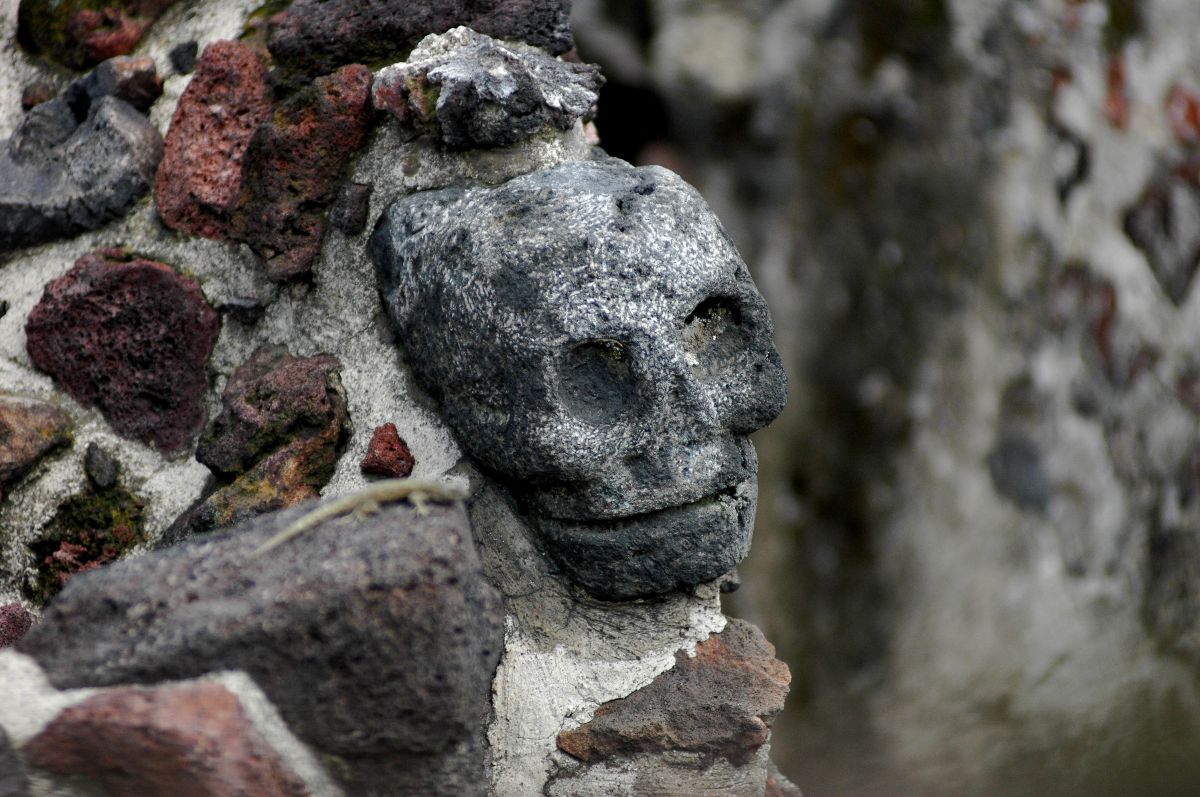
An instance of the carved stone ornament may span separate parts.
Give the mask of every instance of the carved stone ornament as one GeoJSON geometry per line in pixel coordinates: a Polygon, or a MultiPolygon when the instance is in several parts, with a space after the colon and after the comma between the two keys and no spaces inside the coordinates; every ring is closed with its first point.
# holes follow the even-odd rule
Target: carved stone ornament
{"type": "Polygon", "coordinates": [[[450,188],[403,197],[385,211],[370,242],[384,301],[415,378],[438,402],[459,443],[476,464],[508,488],[545,551],[569,579],[600,599],[621,600],[664,594],[719,578],[737,565],[749,550],[756,500],[757,457],[747,436],[776,418],[786,398],[786,376],[774,345],[767,306],[721,224],[697,192],[668,170],[602,157],[529,173],[494,188],[450,188]]]}

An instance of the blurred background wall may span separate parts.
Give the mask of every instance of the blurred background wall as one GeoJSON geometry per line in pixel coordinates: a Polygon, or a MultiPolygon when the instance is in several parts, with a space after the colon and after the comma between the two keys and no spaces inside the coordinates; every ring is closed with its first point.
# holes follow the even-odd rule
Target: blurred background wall
{"type": "Polygon", "coordinates": [[[601,63],[608,78],[597,121],[604,148],[633,162],[666,164],[697,185],[725,222],[770,303],[792,384],[789,408],[758,440],[763,477],[755,546],[728,609],[761,625],[793,670],[790,707],[777,726],[772,757],[810,795],[1200,795],[1200,292],[1193,279],[1200,251],[1200,4],[1193,0],[575,0],[574,23],[582,59],[601,63]]]}

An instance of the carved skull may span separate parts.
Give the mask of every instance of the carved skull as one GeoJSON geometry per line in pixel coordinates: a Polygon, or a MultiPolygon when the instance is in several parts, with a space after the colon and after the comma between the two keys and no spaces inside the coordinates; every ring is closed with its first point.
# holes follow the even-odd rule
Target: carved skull
{"type": "Polygon", "coordinates": [[[625,599],[660,594],[719,578],[748,553],[756,499],[756,456],[747,435],[774,420],[785,402],[786,382],[765,303],[722,226],[697,193],[671,172],[605,159],[533,172],[492,189],[445,189],[399,199],[384,214],[370,242],[384,300],[415,378],[439,402],[446,420],[469,457],[509,489],[548,553],[569,578],[600,599],[625,599]]]}

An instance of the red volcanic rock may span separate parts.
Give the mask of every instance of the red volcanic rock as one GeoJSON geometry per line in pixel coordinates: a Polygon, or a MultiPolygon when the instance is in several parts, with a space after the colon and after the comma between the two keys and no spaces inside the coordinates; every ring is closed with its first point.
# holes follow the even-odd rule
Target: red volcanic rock
{"type": "Polygon", "coordinates": [[[0,648],[4,648],[14,644],[32,627],[32,616],[20,604],[12,603],[0,605],[0,648]]]}
{"type": "Polygon", "coordinates": [[[140,40],[147,29],[176,0],[106,0],[103,4],[91,0],[21,0],[18,13],[18,42],[29,51],[47,56],[75,69],[81,69],[111,57],[128,54],[140,40]]]}
{"type": "Polygon", "coordinates": [[[207,386],[204,368],[219,332],[219,319],[193,280],[182,277],[165,264],[133,257],[117,249],[100,249],[81,257],[65,275],[48,283],[42,298],[26,322],[27,349],[35,366],[53,376],[56,382],[81,404],[98,407],[116,432],[169,452],[183,445],[204,420],[203,396],[207,386]]]}
{"type": "Polygon", "coordinates": [[[601,705],[590,722],[558,735],[558,748],[588,764],[618,756],[675,751],[697,752],[710,759],[720,756],[736,766],[745,766],[770,736],[770,722],[783,707],[791,677],[786,664],[774,658],[774,648],[756,627],[743,621],[731,619],[724,630],[697,645],[694,658],[678,651],[675,666],[630,696],[601,705]]]}
{"type": "Polygon", "coordinates": [[[39,459],[56,446],[69,439],[70,421],[63,411],[52,405],[41,402],[0,397],[0,500],[3,500],[3,489],[23,476],[39,459]]]}
{"type": "Polygon", "coordinates": [[[297,359],[282,347],[268,346],[261,348],[232,375],[222,397],[223,410],[204,431],[195,456],[215,473],[224,484],[172,528],[167,537],[170,542],[318,497],[318,491],[331,477],[344,440],[348,417],[345,395],[338,373],[340,362],[329,354],[297,359]]]}
{"type": "Polygon", "coordinates": [[[347,160],[363,143],[369,120],[370,72],[365,66],[354,64],[317,79],[278,108],[271,122],[260,129],[246,158],[242,191],[231,227],[232,237],[247,242],[265,262],[269,278],[278,283],[307,274],[320,248],[326,225],[325,210],[335,198],[347,160]]]}
{"type": "Polygon", "coordinates": [[[163,222],[173,228],[213,238],[226,237],[229,218],[242,190],[242,164],[255,132],[272,114],[272,100],[265,66],[260,56],[249,46],[235,41],[218,41],[206,47],[177,106],[164,142],[164,154],[155,179],[155,203],[163,222]]]}
{"type": "Polygon", "coordinates": [[[404,478],[410,476],[415,463],[415,459],[404,440],[399,436],[394,423],[387,423],[375,429],[366,454],[360,465],[361,472],[395,478],[404,478]]]}
{"type": "Polygon", "coordinates": [[[104,692],[66,709],[22,749],[31,764],[61,775],[97,778],[111,797],[175,797],[180,794],[231,797],[238,795],[308,795],[303,782],[292,772],[251,723],[237,698],[218,683],[204,683],[148,689],[125,688],[104,692]]]}
{"type": "Polygon", "coordinates": [[[277,63],[311,76],[327,73],[339,66],[353,62],[386,63],[402,60],[413,46],[428,34],[441,33],[460,25],[499,39],[524,41],[559,55],[574,48],[569,22],[570,3],[566,0],[435,0],[419,3],[370,0],[295,0],[286,11],[271,18],[269,48],[277,63]]]}

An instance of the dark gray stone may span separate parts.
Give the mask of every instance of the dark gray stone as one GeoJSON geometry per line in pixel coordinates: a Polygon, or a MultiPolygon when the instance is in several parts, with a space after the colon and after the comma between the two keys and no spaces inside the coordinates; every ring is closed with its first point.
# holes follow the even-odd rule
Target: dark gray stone
{"type": "Polygon", "coordinates": [[[194,70],[198,53],[198,41],[192,40],[178,45],[171,49],[168,55],[174,69],[180,74],[188,74],[194,70]]]}
{"type": "Polygon", "coordinates": [[[511,491],[549,553],[570,578],[601,599],[623,599],[664,593],[721,577],[747,553],[753,521],[757,465],[748,434],[771,422],[785,402],[786,378],[773,343],[767,307],[719,222],[694,190],[665,169],[607,159],[533,172],[493,189],[449,189],[401,198],[386,210],[370,242],[385,303],[417,381],[439,401],[445,418],[470,457],[511,491]]]}
{"type": "Polygon", "coordinates": [[[0,797],[26,797],[30,794],[28,781],[21,761],[12,747],[7,735],[4,730],[0,727],[0,797]]]}
{"type": "Polygon", "coordinates": [[[1195,171],[1194,167],[1161,172],[1147,185],[1138,201],[1127,212],[1124,223],[1125,232],[1143,252],[1152,271],[1165,293],[1177,307],[1186,299],[1194,275],[1200,262],[1200,188],[1191,176],[1195,171]]]}
{"type": "MultiPolygon", "coordinates": [[[[390,793],[483,794],[483,725],[489,709],[491,678],[503,648],[502,611],[497,594],[483,579],[463,508],[433,505],[423,518],[407,505],[392,504],[363,520],[348,516],[328,521],[257,557],[253,549],[313,506],[260,517],[232,531],[121,562],[74,577],[18,648],[37,659],[57,688],[168,681],[229,669],[245,670],[262,687],[296,734],[322,751],[370,767],[387,765],[410,775],[390,793]],[[430,771],[456,781],[429,784],[430,771]]],[[[352,773],[355,783],[370,778],[352,773]]]]}
{"type": "Polygon", "coordinates": [[[429,37],[413,51],[408,62],[384,68],[377,73],[371,90],[374,107],[390,111],[401,123],[415,130],[434,133],[450,149],[487,148],[514,144],[548,127],[567,130],[579,119],[591,114],[603,81],[598,66],[560,61],[533,47],[502,43],[462,27],[438,37],[429,37]]]}
{"type": "Polygon", "coordinates": [[[119,467],[114,457],[93,441],[87,445],[84,462],[85,472],[90,482],[97,488],[103,490],[116,485],[119,467]]]}
{"type": "Polygon", "coordinates": [[[127,103],[114,97],[105,97],[90,107],[86,119],[75,128],[69,104],[60,98],[34,107],[0,154],[0,251],[62,237],[100,226],[124,214],[149,188],[162,151],[161,136],[148,120],[127,103]]]}
{"type": "Polygon", "coordinates": [[[91,105],[108,96],[124,100],[141,112],[146,112],[162,93],[162,80],[158,75],[154,60],[148,56],[118,56],[104,61],[83,77],[71,83],[62,95],[81,122],[86,117],[91,105]]]}
{"type": "Polygon", "coordinates": [[[369,201],[373,185],[354,182],[347,182],[342,186],[330,211],[330,224],[346,235],[351,236],[357,235],[365,229],[369,210],[369,201]]]}

